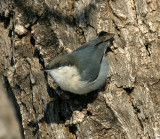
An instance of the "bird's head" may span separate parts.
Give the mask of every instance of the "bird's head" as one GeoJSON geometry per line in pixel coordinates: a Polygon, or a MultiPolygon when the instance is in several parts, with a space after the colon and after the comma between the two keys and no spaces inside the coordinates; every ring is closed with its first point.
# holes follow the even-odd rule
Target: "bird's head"
{"type": "Polygon", "coordinates": [[[75,66],[76,65],[75,58],[72,57],[74,56],[68,55],[62,55],[60,56],[59,56],[50,61],[49,65],[44,69],[43,70],[47,72],[52,71],[50,70],[58,69],[65,66],[75,66]]]}

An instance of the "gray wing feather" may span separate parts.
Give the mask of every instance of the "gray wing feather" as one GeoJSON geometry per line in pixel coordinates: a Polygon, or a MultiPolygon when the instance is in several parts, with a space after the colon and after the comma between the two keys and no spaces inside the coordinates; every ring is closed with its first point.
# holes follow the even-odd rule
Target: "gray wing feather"
{"type": "Polygon", "coordinates": [[[98,37],[93,40],[90,41],[84,44],[73,52],[71,55],[75,58],[77,62],[75,63],[78,65],[76,65],[79,70],[80,73],[82,77],[82,80],[90,82],[95,80],[98,76],[100,71],[101,65],[101,61],[103,57],[104,53],[107,48],[107,47],[111,46],[114,39],[113,36],[115,35],[111,33],[109,33],[102,31],[98,36],[98,37]]]}
{"type": "Polygon", "coordinates": [[[101,61],[105,50],[106,50],[107,46],[106,47],[107,43],[108,42],[104,42],[100,43],[96,44],[98,45],[93,45],[93,43],[85,45],[85,48],[82,49],[80,46],[79,50],[74,51],[71,55],[75,56],[78,60],[78,65],[77,63],[78,68],[83,80],[86,81],[90,82],[95,80],[98,77],[101,65],[101,61]]]}

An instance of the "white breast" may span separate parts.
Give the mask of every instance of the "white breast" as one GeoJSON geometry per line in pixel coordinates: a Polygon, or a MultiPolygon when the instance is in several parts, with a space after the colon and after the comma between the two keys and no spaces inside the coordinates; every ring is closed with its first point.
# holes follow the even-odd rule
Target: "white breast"
{"type": "Polygon", "coordinates": [[[82,81],[81,80],[81,79],[77,70],[76,67],[72,66],[63,66],[65,67],[61,67],[57,69],[54,69],[50,71],[49,72],[55,81],[63,90],[72,92],[78,94],[79,94],[79,93],[84,86],[87,86],[85,85],[86,83],[82,81]]]}
{"type": "Polygon", "coordinates": [[[49,72],[55,81],[63,90],[71,92],[77,94],[85,94],[97,89],[102,86],[105,82],[107,77],[108,69],[107,57],[103,57],[101,67],[100,72],[96,80],[92,82],[82,81],[81,80],[78,70],[73,66],[67,66],[61,67],[57,69],[50,70],[49,72]]]}

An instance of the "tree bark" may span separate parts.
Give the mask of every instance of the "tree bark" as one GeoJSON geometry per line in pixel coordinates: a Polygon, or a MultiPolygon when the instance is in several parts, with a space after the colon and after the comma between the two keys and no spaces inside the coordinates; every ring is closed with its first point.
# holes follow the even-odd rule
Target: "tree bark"
{"type": "Polygon", "coordinates": [[[76,139],[108,139],[113,138],[118,139],[122,138],[127,139],[156,139],[160,138],[160,44],[160,2],[157,0],[80,0],[32,0],[0,0],[0,77],[5,84],[8,95],[16,111],[17,118],[19,119],[19,126],[22,137],[28,139],[35,138],[76,139]],[[60,90],[55,83],[52,78],[42,71],[40,69],[45,67],[51,59],[62,54],[70,53],[84,43],[96,37],[100,31],[106,31],[115,34],[115,40],[113,45],[108,53],[110,69],[106,85],[104,88],[90,93],[86,95],[76,95],[65,92],[67,96],[62,93],[62,96],[57,95],[56,90],[60,90]]]}

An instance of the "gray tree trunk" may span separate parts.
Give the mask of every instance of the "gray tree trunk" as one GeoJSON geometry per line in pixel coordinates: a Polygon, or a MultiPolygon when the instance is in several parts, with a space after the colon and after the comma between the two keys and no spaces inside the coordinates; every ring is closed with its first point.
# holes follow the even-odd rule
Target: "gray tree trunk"
{"type": "Polygon", "coordinates": [[[0,0],[0,77],[5,84],[8,96],[16,111],[17,116],[22,137],[28,139],[34,138],[77,139],[122,139],[120,138],[129,139],[156,139],[160,138],[160,4],[159,0],[44,0],[0,0]],[[51,59],[59,55],[71,52],[85,42],[90,40],[97,36],[100,31],[107,31],[115,34],[115,38],[114,45],[108,53],[110,68],[107,82],[104,90],[99,90],[83,96],[68,94],[68,97],[61,97],[57,95],[56,90],[57,86],[51,78],[40,69],[46,66],[51,59]]]}

